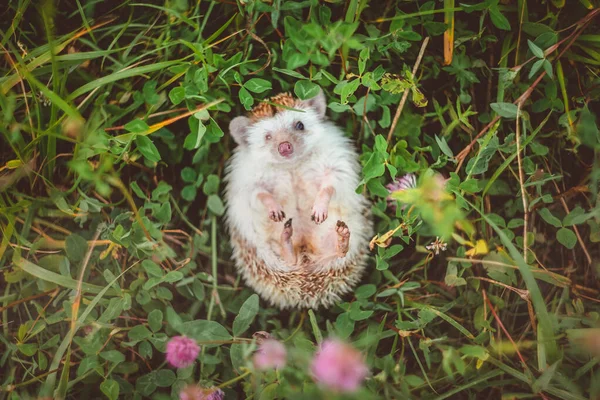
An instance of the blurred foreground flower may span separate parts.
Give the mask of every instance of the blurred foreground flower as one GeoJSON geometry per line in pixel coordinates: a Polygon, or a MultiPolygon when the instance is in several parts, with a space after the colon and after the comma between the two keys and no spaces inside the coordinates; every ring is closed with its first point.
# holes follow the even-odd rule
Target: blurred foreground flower
{"type": "Polygon", "coordinates": [[[568,337],[571,342],[579,346],[583,350],[591,355],[596,357],[600,357],[600,328],[584,328],[582,329],[568,329],[566,332],[568,337]]]}
{"type": "MultiPolygon", "coordinates": [[[[402,191],[408,189],[413,189],[417,187],[417,183],[416,176],[411,173],[395,179],[391,184],[386,185],[386,187],[390,193],[402,191]]],[[[394,211],[396,210],[397,200],[388,195],[387,200],[388,207],[394,211]]],[[[401,208],[402,210],[407,206],[404,203],[401,208]]]]}
{"type": "Polygon", "coordinates": [[[167,361],[173,366],[177,368],[185,368],[193,364],[200,351],[200,348],[194,339],[183,336],[175,336],[167,343],[166,354],[167,361]]]}
{"type": "Polygon", "coordinates": [[[369,372],[368,368],[361,353],[350,345],[336,339],[327,339],[322,344],[313,360],[311,369],[314,379],[328,388],[335,391],[342,392],[353,392],[357,390],[369,372]]]}
{"type": "Polygon", "coordinates": [[[179,400],[223,400],[224,396],[224,392],[220,389],[216,388],[209,388],[211,389],[204,388],[194,385],[187,385],[179,394],[179,400]]]}
{"type": "Polygon", "coordinates": [[[442,175],[432,170],[426,170],[419,178],[419,183],[418,187],[399,190],[390,193],[389,197],[398,201],[399,204],[409,204],[414,211],[412,214],[419,217],[423,222],[429,226],[434,235],[446,238],[451,236],[453,232],[455,224],[464,218],[461,210],[451,191],[456,189],[457,184],[452,184],[447,187],[450,180],[445,179],[442,175]]]}
{"type": "Polygon", "coordinates": [[[272,339],[266,339],[260,343],[259,347],[253,357],[254,366],[259,370],[280,369],[285,366],[287,358],[287,352],[285,346],[279,341],[272,339]]]}

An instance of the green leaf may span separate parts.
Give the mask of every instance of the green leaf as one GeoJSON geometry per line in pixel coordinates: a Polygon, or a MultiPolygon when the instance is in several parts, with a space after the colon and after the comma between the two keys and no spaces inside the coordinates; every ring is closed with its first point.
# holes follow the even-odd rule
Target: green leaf
{"type": "Polygon", "coordinates": [[[37,351],[39,346],[35,343],[19,343],[17,346],[20,352],[26,356],[30,357],[34,355],[37,351]]]}
{"type": "Polygon", "coordinates": [[[369,298],[370,297],[376,293],[377,289],[377,287],[373,284],[367,284],[361,286],[355,290],[354,294],[357,299],[369,298]]]}
{"type": "Polygon", "coordinates": [[[372,194],[380,197],[385,198],[389,195],[389,193],[386,187],[377,179],[372,179],[367,183],[367,187],[368,191],[372,194]]]}
{"type": "Polygon", "coordinates": [[[504,102],[500,103],[491,103],[490,105],[493,110],[500,116],[504,118],[508,118],[512,119],[516,118],[518,109],[516,105],[511,103],[504,102]]]}
{"type": "Polygon", "coordinates": [[[254,100],[252,96],[246,88],[242,87],[239,91],[239,98],[241,103],[244,107],[245,109],[249,111],[254,103],[254,100]]]}
{"type": "MultiPolygon", "coordinates": [[[[182,323],[176,328],[181,333],[200,342],[217,341],[228,341],[232,339],[232,337],[226,329],[220,324],[214,321],[200,320],[195,320],[182,323]]],[[[206,345],[213,345],[209,343],[203,343],[206,345]]]]}
{"type": "Polygon", "coordinates": [[[181,103],[185,98],[185,88],[180,86],[172,89],[169,93],[169,97],[173,105],[177,105],[181,103]]]}
{"type": "Polygon", "coordinates": [[[100,384],[100,388],[102,392],[106,395],[108,399],[113,400],[117,400],[119,395],[119,387],[118,383],[114,380],[110,379],[106,380],[100,384]]]}
{"type": "Polygon", "coordinates": [[[435,139],[441,151],[447,156],[451,158],[454,158],[453,153],[449,146],[448,145],[444,137],[441,138],[436,135],[435,134],[435,139]]]}
{"type": "Polygon", "coordinates": [[[156,385],[160,387],[168,387],[172,386],[176,379],[176,376],[174,371],[167,369],[163,369],[156,371],[156,385]]]}
{"type": "Polygon", "coordinates": [[[82,261],[88,249],[88,244],[86,240],[82,237],[76,234],[72,234],[67,237],[65,244],[65,250],[68,257],[70,261],[77,262],[82,261]]]}
{"type": "Polygon", "coordinates": [[[577,242],[577,238],[575,234],[571,229],[563,227],[557,231],[556,236],[557,240],[563,245],[569,249],[573,249],[575,246],[577,242]]]}
{"type": "Polygon", "coordinates": [[[207,177],[207,178],[205,183],[203,187],[203,190],[206,195],[216,194],[218,191],[220,182],[220,178],[216,175],[212,174],[207,177]]]}
{"type": "Polygon", "coordinates": [[[532,41],[528,39],[528,45],[534,56],[541,59],[545,57],[544,55],[544,51],[533,42],[532,41]]]}
{"type": "Polygon", "coordinates": [[[136,389],[142,396],[148,397],[155,391],[157,387],[156,382],[156,373],[154,370],[153,372],[146,374],[137,379],[136,384],[136,389]]]}
{"type": "Polygon", "coordinates": [[[496,27],[503,30],[509,31],[511,30],[511,26],[508,20],[500,11],[497,5],[490,7],[489,12],[490,12],[490,16],[493,23],[496,27]]]}
{"type": "Polygon", "coordinates": [[[498,136],[494,132],[479,140],[480,146],[480,150],[476,157],[470,159],[466,167],[467,174],[472,175],[476,175],[481,174],[487,171],[489,166],[489,163],[499,146],[498,136]]]}
{"type": "Polygon", "coordinates": [[[110,351],[106,351],[99,353],[100,357],[115,364],[121,363],[125,361],[125,355],[121,352],[117,350],[108,350],[110,351]]]}
{"type": "Polygon", "coordinates": [[[205,125],[204,125],[202,121],[198,120],[198,130],[192,132],[186,136],[184,143],[184,149],[191,150],[199,148],[203,137],[207,129],[205,125]]]}
{"type": "Polygon", "coordinates": [[[368,319],[374,312],[373,310],[361,310],[360,308],[360,304],[357,302],[353,303],[349,311],[349,316],[352,320],[356,321],[360,321],[368,319]]]}
{"type": "Polygon", "coordinates": [[[171,306],[167,306],[165,311],[166,313],[166,319],[169,326],[173,329],[179,332],[180,332],[180,328],[182,324],[183,323],[181,318],[177,313],[171,306]]]}
{"type": "Polygon", "coordinates": [[[258,400],[274,400],[278,398],[279,384],[277,383],[270,383],[265,386],[261,389],[260,390],[258,400]]]}
{"type": "Polygon", "coordinates": [[[487,360],[489,358],[489,354],[484,347],[480,346],[472,345],[464,345],[458,350],[462,353],[468,356],[472,357],[477,358],[483,361],[487,360]]]}
{"type": "Polygon", "coordinates": [[[477,193],[481,190],[478,183],[478,181],[479,180],[470,178],[459,185],[459,188],[467,193],[472,194],[477,193]]]}
{"type": "Polygon", "coordinates": [[[245,301],[241,308],[233,323],[233,327],[232,328],[234,336],[238,337],[246,331],[250,326],[254,320],[259,310],[259,299],[257,294],[253,294],[245,301]]]}
{"type": "Polygon", "coordinates": [[[596,123],[596,116],[592,113],[587,105],[582,109],[579,122],[577,126],[577,133],[583,144],[591,148],[594,148],[599,145],[600,141],[600,131],[596,123]]]}
{"type": "Polygon", "coordinates": [[[425,384],[425,382],[423,379],[416,375],[406,375],[405,377],[404,375],[404,380],[409,386],[413,387],[417,387],[421,386],[425,384]]]}
{"type": "Polygon", "coordinates": [[[379,256],[376,256],[376,269],[381,271],[383,270],[387,270],[389,267],[389,263],[379,256]]]}
{"type": "Polygon", "coordinates": [[[250,91],[256,93],[261,93],[271,89],[273,87],[272,86],[271,82],[264,79],[258,78],[252,78],[245,83],[244,82],[244,87],[250,91]]]}
{"type": "Polygon", "coordinates": [[[82,359],[77,369],[76,374],[77,378],[82,376],[87,372],[92,369],[99,367],[100,365],[98,358],[96,355],[91,355],[82,359]]]}
{"type": "Polygon", "coordinates": [[[141,135],[136,137],[135,141],[138,149],[142,154],[145,158],[152,162],[157,162],[161,160],[160,154],[158,150],[150,138],[143,135],[141,135]]]}
{"type": "Polygon", "coordinates": [[[146,272],[149,278],[151,276],[161,278],[164,276],[164,272],[162,268],[151,260],[147,259],[142,261],[142,266],[146,272]]]}
{"type": "Polygon", "coordinates": [[[128,333],[128,338],[132,341],[140,341],[148,338],[152,336],[152,332],[144,325],[135,325],[128,333]]]}
{"type": "Polygon", "coordinates": [[[152,80],[146,82],[143,87],[142,92],[144,100],[147,104],[152,105],[157,104],[160,99],[160,97],[156,90],[157,84],[156,80],[152,80]]]}
{"type": "Polygon", "coordinates": [[[541,59],[539,60],[538,60],[533,64],[528,76],[528,79],[530,79],[537,73],[547,60],[541,59]]]}
{"type": "Polygon", "coordinates": [[[335,324],[336,331],[338,335],[341,339],[347,339],[351,335],[354,330],[355,326],[355,321],[351,319],[348,313],[343,313],[338,315],[335,324]]]}
{"type": "Polygon", "coordinates": [[[177,271],[173,270],[174,271],[169,271],[165,276],[163,280],[164,281],[168,283],[174,283],[179,281],[183,279],[184,275],[181,271],[177,271]]]}
{"type": "Polygon", "coordinates": [[[349,97],[354,94],[354,93],[358,88],[360,84],[360,78],[357,78],[343,85],[341,89],[341,104],[347,104],[348,102],[349,97]]]}
{"type": "Polygon", "coordinates": [[[140,119],[136,119],[124,125],[124,128],[128,131],[132,133],[140,133],[148,131],[150,128],[147,124],[147,123],[140,119]]]}
{"type": "Polygon", "coordinates": [[[143,342],[139,343],[138,350],[139,354],[145,359],[149,359],[152,358],[152,353],[153,353],[151,344],[147,341],[141,341],[143,342]]]}
{"type": "Polygon", "coordinates": [[[215,194],[208,196],[207,204],[209,209],[209,210],[218,216],[222,216],[224,214],[225,210],[224,204],[219,196],[215,194]]]}
{"type": "Polygon", "coordinates": [[[183,199],[189,202],[191,202],[195,200],[197,192],[197,188],[193,185],[186,185],[181,191],[181,195],[183,199]]]}
{"type": "Polygon", "coordinates": [[[317,322],[316,317],[313,310],[309,309],[308,313],[310,322],[312,327],[316,342],[319,344],[321,344],[323,340],[323,337],[317,322]]]}
{"type": "Polygon", "coordinates": [[[402,93],[413,86],[412,82],[408,80],[404,79],[398,75],[387,73],[383,77],[381,81],[381,86],[384,90],[389,92],[393,94],[398,94],[402,93]]]}
{"type": "Polygon", "coordinates": [[[306,77],[299,73],[293,70],[287,69],[283,69],[275,67],[272,67],[273,71],[281,73],[288,75],[297,79],[306,79],[306,77]]]}
{"type": "Polygon", "coordinates": [[[585,214],[583,209],[577,205],[563,220],[563,226],[567,226],[578,225],[583,223],[587,220],[593,216],[590,214],[585,214]]]}
{"type": "Polygon", "coordinates": [[[385,164],[378,153],[373,153],[370,158],[364,166],[363,169],[363,180],[360,184],[366,183],[370,180],[377,177],[382,176],[385,172],[385,164]]]}
{"type": "Polygon", "coordinates": [[[310,99],[318,95],[320,89],[318,85],[308,80],[300,80],[295,83],[294,89],[294,93],[302,100],[310,99]]]}
{"type": "Polygon", "coordinates": [[[161,310],[156,309],[151,311],[148,315],[148,323],[150,327],[150,328],[153,332],[157,332],[161,330],[162,326],[163,316],[163,314],[161,310]]]}
{"type": "Polygon", "coordinates": [[[562,226],[561,220],[551,214],[550,210],[546,208],[542,208],[542,209],[538,211],[539,215],[548,223],[554,226],[554,227],[561,228],[562,226]]]}
{"type": "Polygon", "coordinates": [[[547,390],[551,381],[555,374],[556,370],[560,363],[560,361],[558,361],[553,364],[544,370],[542,374],[535,380],[531,388],[535,393],[540,393],[547,390]]]}
{"type": "Polygon", "coordinates": [[[545,59],[543,63],[543,67],[549,78],[553,79],[553,74],[552,65],[549,60],[545,59]]]}
{"type": "Polygon", "coordinates": [[[423,93],[414,85],[409,89],[411,89],[412,97],[413,104],[417,107],[426,107],[428,103],[428,101],[423,93]]]}
{"type": "Polygon", "coordinates": [[[358,63],[359,69],[359,75],[363,75],[364,71],[365,71],[366,63],[369,58],[369,49],[370,48],[366,47],[361,50],[361,51],[359,55],[358,63]]]}
{"type": "Polygon", "coordinates": [[[189,167],[186,167],[182,169],[180,174],[184,182],[189,183],[194,182],[196,179],[196,172],[193,168],[189,167]]]}
{"type": "Polygon", "coordinates": [[[207,143],[217,143],[224,135],[224,133],[220,127],[213,118],[210,118],[210,120],[207,131],[206,136],[205,135],[207,143]]]}

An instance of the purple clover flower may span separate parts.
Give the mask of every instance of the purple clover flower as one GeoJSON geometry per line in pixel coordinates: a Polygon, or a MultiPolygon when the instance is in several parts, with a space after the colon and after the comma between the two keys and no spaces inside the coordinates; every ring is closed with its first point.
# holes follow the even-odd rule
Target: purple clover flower
{"type": "MultiPolygon", "coordinates": [[[[396,179],[391,183],[386,186],[390,194],[396,192],[408,189],[412,189],[417,187],[417,180],[415,174],[410,173],[396,179]]],[[[388,207],[395,212],[396,210],[397,200],[388,195],[387,200],[388,207]]],[[[402,205],[401,209],[403,210],[407,205],[402,205]]]]}
{"type": "Polygon", "coordinates": [[[193,364],[200,351],[200,346],[192,339],[185,336],[175,336],[167,343],[166,352],[166,359],[171,365],[177,368],[185,368],[193,364]]]}
{"type": "Polygon", "coordinates": [[[327,339],[322,344],[312,362],[312,373],[315,381],[332,390],[338,392],[354,392],[359,388],[362,382],[367,376],[369,372],[368,368],[365,363],[363,355],[357,350],[350,345],[337,339],[327,339]]]}

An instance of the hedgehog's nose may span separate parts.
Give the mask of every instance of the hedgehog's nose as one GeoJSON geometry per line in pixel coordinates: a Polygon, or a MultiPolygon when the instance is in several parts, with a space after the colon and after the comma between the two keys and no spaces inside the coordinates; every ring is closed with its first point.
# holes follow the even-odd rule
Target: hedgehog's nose
{"type": "Polygon", "coordinates": [[[289,157],[293,152],[293,147],[291,143],[287,141],[280,143],[278,147],[279,154],[285,157],[289,157]]]}

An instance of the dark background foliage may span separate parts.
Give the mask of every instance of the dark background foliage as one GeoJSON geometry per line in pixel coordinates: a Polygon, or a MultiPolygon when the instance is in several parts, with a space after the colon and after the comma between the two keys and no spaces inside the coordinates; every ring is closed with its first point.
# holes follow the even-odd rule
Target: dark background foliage
{"type": "Polygon", "coordinates": [[[316,345],[327,335],[345,338],[365,353],[372,374],[355,398],[535,397],[579,399],[600,397],[599,224],[598,192],[600,139],[596,119],[600,89],[599,3],[593,0],[379,1],[207,1],[17,0],[0,5],[0,107],[0,313],[0,398],[174,398],[185,383],[223,386],[227,398],[333,398],[314,384],[307,369],[316,345]],[[330,310],[282,312],[270,307],[243,285],[229,260],[230,248],[223,224],[222,176],[234,143],[225,131],[230,120],[272,95],[286,90],[301,98],[313,97],[322,87],[329,102],[327,114],[356,142],[364,172],[359,189],[372,201],[377,231],[368,272],[355,291],[330,310]],[[285,342],[290,352],[288,366],[280,372],[258,373],[252,369],[253,331],[267,331],[285,342]],[[165,365],[163,354],[168,337],[186,333],[204,346],[196,366],[176,371],[165,365]],[[397,195],[408,207],[389,207],[387,184],[408,172],[419,175],[419,188],[397,195]],[[449,245],[438,255],[427,246],[438,237],[449,245]],[[434,171],[448,180],[445,192],[433,175],[434,171]]]}

